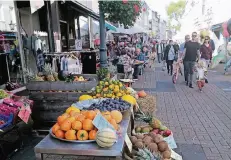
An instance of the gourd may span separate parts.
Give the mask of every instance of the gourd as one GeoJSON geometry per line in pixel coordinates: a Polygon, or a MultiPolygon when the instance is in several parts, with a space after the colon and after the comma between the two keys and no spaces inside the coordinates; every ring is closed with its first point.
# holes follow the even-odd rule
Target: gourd
{"type": "Polygon", "coordinates": [[[79,101],[85,101],[83,100],[93,99],[93,97],[89,95],[83,95],[79,97],[79,101]]]}
{"type": "Polygon", "coordinates": [[[116,141],[117,139],[116,132],[109,128],[104,128],[106,129],[99,130],[97,133],[96,137],[96,141],[99,146],[104,148],[108,148],[112,146],[113,146],[113,145],[116,141]]]}

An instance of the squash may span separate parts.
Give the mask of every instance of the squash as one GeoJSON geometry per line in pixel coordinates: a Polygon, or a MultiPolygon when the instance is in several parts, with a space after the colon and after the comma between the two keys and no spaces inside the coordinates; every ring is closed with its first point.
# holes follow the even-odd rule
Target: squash
{"type": "Polygon", "coordinates": [[[116,132],[109,128],[104,128],[106,129],[99,130],[97,133],[96,137],[96,141],[99,146],[104,148],[108,148],[112,146],[113,146],[113,145],[117,140],[116,132]]]}
{"type": "Polygon", "coordinates": [[[111,112],[111,116],[114,120],[115,118],[116,123],[120,123],[121,122],[123,117],[120,111],[114,110],[112,111],[111,112]]]}
{"type": "Polygon", "coordinates": [[[89,140],[88,139],[88,132],[84,130],[79,130],[77,133],[77,139],[81,141],[89,140]]]}
{"type": "Polygon", "coordinates": [[[138,94],[139,97],[143,98],[147,96],[146,92],[143,90],[141,91],[139,91],[138,94]]]}
{"type": "Polygon", "coordinates": [[[136,100],[133,96],[129,95],[124,95],[123,97],[122,95],[122,100],[126,101],[131,104],[134,105],[136,105],[136,100]]]}
{"type": "Polygon", "coordinates": [[[90,100],[88,99],[93,99],[93,97],[89,95],[82,95],[79,97],[79,101],[90,100]]]}

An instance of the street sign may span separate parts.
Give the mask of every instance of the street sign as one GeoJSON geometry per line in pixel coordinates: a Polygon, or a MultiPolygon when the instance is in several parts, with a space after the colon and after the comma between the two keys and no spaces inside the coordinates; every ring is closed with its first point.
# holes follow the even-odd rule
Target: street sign
{"type": "Polygon", "coordinates": [[[75,49],[79,51],[82,50],[82,40],[80,39],[76,39],[75,42],[75,49]]]}

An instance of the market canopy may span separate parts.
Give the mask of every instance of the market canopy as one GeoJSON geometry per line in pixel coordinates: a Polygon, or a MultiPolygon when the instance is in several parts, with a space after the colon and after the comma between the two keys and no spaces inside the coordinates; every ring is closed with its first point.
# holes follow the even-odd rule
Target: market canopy
{"type": "Polygon", "coordinates": [[[143,33],[147,33],[149,32],[145,29],[137,25],[134,26],[128,29],[124,29],[123,27],[117,28],[117,32],[112,32],[115,34],[117,33],[120,34],[118,33],[123,34],[132,34],[143,33]]]}

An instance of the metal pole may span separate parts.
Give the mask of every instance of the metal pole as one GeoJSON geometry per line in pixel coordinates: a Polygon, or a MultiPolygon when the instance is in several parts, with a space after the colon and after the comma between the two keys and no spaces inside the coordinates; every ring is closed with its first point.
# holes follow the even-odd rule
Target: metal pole
{"type": "Polygon", "coordinates": [[[52,21],[51,8],[50,1],[44,1],[44,2],[46,6],[47,15],[48,33],[49,46],[49,50],[52,52],[55,52],[54,39],[53,26],[52,21]]]}
{"type": "MultiPolygon", "coordinates": [[[[21,63],[22,71],[25,69],[26,69],[25,64],[24,58],[24,54],[23,47],[22,48],[23,44],[21,34],[21,26],[19,20],[20,16],[19,18],[19,12],[17,6],[17,1],[14,1],[15,14],[16,18],[17,34],[17,36],[19,44],[19,48],[21,63]]],[[[26,83],[27,83],[26,77],[24,73],[22,72],[23,76],[23,82],[26,83]]]]}
{"type": "Polygon", "coordinates": [[[100,13],[100,67],[102,68],[106,68],[107,66],[107,58],[106,47],[106,43],[105,38],[106,40],[106,36],[105,31],[106,33],[105,26],[105,19],[104,14],[100,8],[99,7],[100,13]]]}

